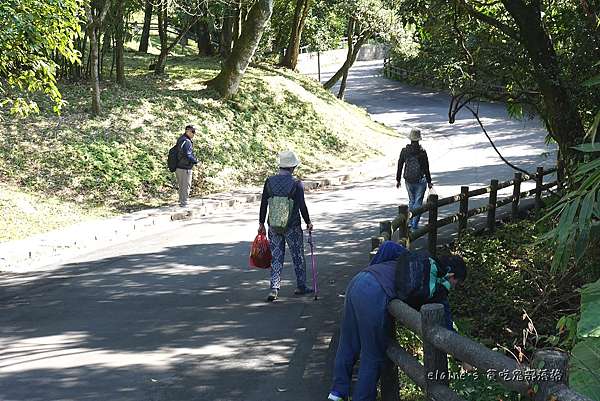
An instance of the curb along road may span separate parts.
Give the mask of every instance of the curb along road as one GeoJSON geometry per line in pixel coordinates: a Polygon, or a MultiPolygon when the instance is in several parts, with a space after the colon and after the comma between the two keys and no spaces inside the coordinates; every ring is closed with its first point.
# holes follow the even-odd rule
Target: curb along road
{"type": "MultiPolygon", "coordinates": [[[[182,221],[207,216],[217,211],[259,201],[261,197],[262,187],[249,187],[239,190],[215,194],[202,198],[191,198],[189,207],[184,210],[176,206],[170,206],[144,210],[111,218],[83,222],[66,228],[37,235],[21,240],[0,243],[0,271],[20,273],[41,269],[66,262],[80,255],[113,245],[170,229],[182,221]]],[[[378,179],[389,174],[390,169],[396,162],[395,157],[386,156],[337,170],[322,172],[306,177],[303,182],[307,191],[315,191],[359,181],[368,181],[378,179]]]]}

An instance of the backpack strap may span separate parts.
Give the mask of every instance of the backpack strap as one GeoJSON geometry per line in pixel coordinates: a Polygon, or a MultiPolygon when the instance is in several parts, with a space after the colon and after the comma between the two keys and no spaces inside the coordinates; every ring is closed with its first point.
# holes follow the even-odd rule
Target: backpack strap
{"type": "Polygon", "coordinates": [[[178,162],[182,159],[182,155],[181,155],[183,148],[184,143],[185,145],[185,139],[183,136],[179,138],[177,143],[176,146],[178,146],[177,155],[178,162]]]}
{"type": "Polygon", "coordinates": [[[295,198],[295,195],[297,191],[298,185],[299,187],[300,180],[294,180],[294,183],[290,192],[288,195],[288,198],[291,199],[295,198]]]}

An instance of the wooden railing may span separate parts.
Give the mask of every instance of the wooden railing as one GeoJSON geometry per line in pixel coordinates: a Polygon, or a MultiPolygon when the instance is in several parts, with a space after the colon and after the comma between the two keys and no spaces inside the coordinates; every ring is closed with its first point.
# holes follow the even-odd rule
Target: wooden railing
{"type": "Polygon", "coordinates": [[[400,205],[398,215],[393,221],[381,221],[379,229],[380,235],[372,238],[372,253],[374,253],[383,241],[391,239],[404,242],[409,247],[411,242],[426,235],[428,236],[428,249],[431,255],[435,256],[437,252],[438,238],[438,229],[457,222],[457,229],[459,234],[467,228],[469,219],[476,215],[487,214],[486,229],[491,232],[495,231],[497,209],[508,204],[512,204],[511,215],[513,221],[518,220],[523,199],[534,197],[533,206],[538,213],[543,204],[542,197],[543,193],[557,186],[557,180],[544,184],[544,177],[557,172],[555,168],[546,170],[542,167],[538,167],[536,173],[530,176],[517,172],[512,180],[501,182],[495,179],[491,180],[490,185],[486,187],[471,190],[468,186],[461,186],[461,193],[452,196],[439,199],[437,195],[430,195],[426,203],[416,209],[410,210],[407,205],[400,205]],[[411,217],[424,214],[428,212],[428,223],[415,231],[409,231],[408,224],[411,217]],[[440,208],[451,205],[459,202],[459,212],[443,218],[438,219],[440,208]],[[488,192],[489,196],[487,204],[482,206],[469,209],[469,199],[486,194],[488,192]],[[509,187],[513,188],[512,195],[498,200],[498,191],[509,187]],[[535,186],[532,190],[521,191],[521,184],[527,181],[535,181],[535,186]]]}
{"type": "Polygon", "coordinates": [[[459,395],[449,388],[449,383],[452,378],[448,370],[447,356],[450,355],[477,368],[477,372],[464,372],[455,379],[460,379],[467,375],[479,375],[498,382],[504,387],[530,397],[536,401],[593,401],[567,387],[568,356],[563,352],[551,349],[546,349],[536,352],[530,365],[520,363],[504,354],[489,349],[483,345],[446,328],[444,309],[442,304],[428,304],[423,306],[419,312],[399,300],[393,300],[388,307],[390,314],[407,329],[421,337],[423,341],[423,364],[394,341],[387,349],[388,360],[382,375],[382,400],[387,401],[400,401],[399,394],[398,367],[426,392],[426,400],[449,401],[465,401],[459,395]]]}
{"type": "MultiPolygon", "coordinates": [[[[443,305],[437,304],[424,305],[419,312],[400,300],[394,298],[387,307],[393,319],[423,339],[423,365],[394,340],[387,350],[388,359],[382,371],[381,382],[382,400],[387,401],[400,401],[398,372],[399,368],[424,390],[427,400],[448,401],[465,401],[448,386],[452,377],[449,372],[447,358],[450,355],[477,368],[477,373],[462,372],[463,376],[469,374],[485,375],[488,379],[497,381],[506,388],[531,397],[535,401],[593,401],[569,388],[567,384],[568,358],[566,353],[552,349],[544,349],[536,352],[530,365],[521,363],[453,331],[447,329],[443,305]]],[[[556,181],[544,183],[545,176],[555,173],[556,169],[539,168],[532,177],[516,172],[513,179],[502,182],[492,179],[489,186],[472,190],[467,186],[462,186],[460,194],[440,199],[436,195],[430,196],[426,204],[412,211],[405,205],[399,206],[399,215],[392,221],[380,222],[380,236],[372,238],[372,255],[382,242],[389,239],[402,242],[409,246],[411,241],[427,235],[429,252],[436,255],[438,228],[457,222],[459,232],[465,230],[471,217],[486,213],[486,229],[493,232],[496,225],[496,212],[499,207],[510,204],[512,220],[518,220],[523,199],[531,197],[535,200],[531,206],[538,212],[543,205],[543,193],[558,185],[556,181]],[[408,218],[426,212],[429,216],[428,224],[419,230],[408,232],[408,218]],[[456,203],[460,204],[458,213],[438,220],[438,209],[456,203]],[[487,205],[469,209],[469,199],[489,193],[487,205]],[[534,179],[536,187],[527,191],[521,191],[521,183],[534,179]],[[513,188],[511,196],[498,199],[498,189],[513,188]]],[[[395,339],[396,329],[395,324],[391,328],[390,337],[395,339]]]]}

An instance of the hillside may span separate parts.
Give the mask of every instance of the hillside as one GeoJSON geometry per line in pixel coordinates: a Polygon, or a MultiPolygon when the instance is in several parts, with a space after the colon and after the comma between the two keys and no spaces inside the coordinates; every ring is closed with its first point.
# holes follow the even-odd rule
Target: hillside
{"type": "Polygon", "coordinates": [[[0,116],[0,203],[2,212],[0,241],[24,237],[89,217],[172,203],[175,199],[174,178],[166,168],[166,153],[188,123],[197,125],[195,147],[202,164],[195,174],[194,195],[201,195],[261,182],[273,169],[278,151],[291,148],[299,154],[303,163],[298,173],[302,175],[345,165],[378,155],[394,132],[373,122],[364,111],[340,101],[313,81],[297,74],[265,65],[251,67],[245,77],[240,94],[231,100],[222,101],[202,83],[218,72],[220,61],[182,54],[169,58],[166,77],[157,77],[147,69],[154,56],[128,51],[126,55],[127,86],[123,88],[107,80],[103,82],[103,117],[90,118],[89,88],[85,82],[62,85],[65,105],[60,116],[53,115],[42,105],[41,115],[19,118],[8,115],[0,116]]]}

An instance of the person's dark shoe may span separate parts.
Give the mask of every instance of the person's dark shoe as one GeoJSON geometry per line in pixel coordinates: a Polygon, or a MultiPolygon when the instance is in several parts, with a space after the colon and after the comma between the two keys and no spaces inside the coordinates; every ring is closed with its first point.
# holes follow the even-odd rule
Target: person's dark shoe
{"type": "Polygon", "coordinates": [[[278,290],[276,289],[272,289],[269,294],[266,300],[268,302],[272,302],[278,298],[278,290]]]}
{"type": "Polygon", "coordinates": [[[305,295],[314,293],[314,291],[312,288],[304,287],[298,287],[294,292],[295,295],[305,295]]]}

